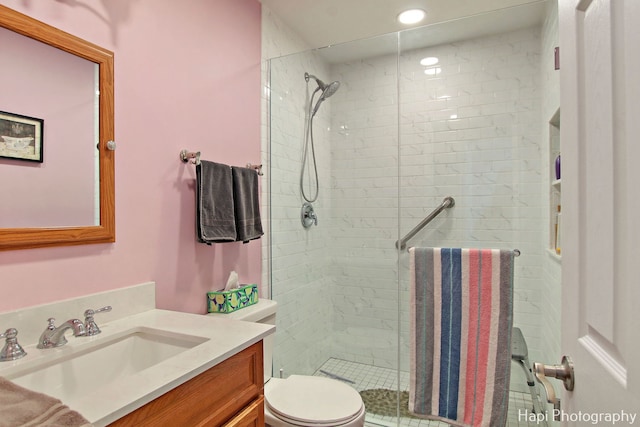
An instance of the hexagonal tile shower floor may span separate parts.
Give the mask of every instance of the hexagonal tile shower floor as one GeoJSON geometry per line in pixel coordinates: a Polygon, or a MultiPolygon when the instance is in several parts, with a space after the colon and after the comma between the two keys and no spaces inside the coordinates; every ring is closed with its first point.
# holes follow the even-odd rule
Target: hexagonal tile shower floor
{"type": "MultiPolygon", "coordinates": [[[[367,410],[366,422],[365,426],[370,427],[398,427],[396,413],[396,396],[399,380],[401,393],[401,417],[399,427],[433,427],[447,426],[447,424],[435,421],[426,420],[411,416],[407,409],[409,376],[408,372],[400,372],[399,379],[397,370],[386,368],[382,368],[360,363],[346,361],[332,358],[323,364],[314,375],[325,376],[348,380],[363,397],[367,410]]],[[[507,427],[546,427],[546,423],[542,422],[538,423],[530,421],[522,415],[525,411],[532,412],[532,406],[530,394],[512,391],[510,394],[509,409],[507,427]]]]}

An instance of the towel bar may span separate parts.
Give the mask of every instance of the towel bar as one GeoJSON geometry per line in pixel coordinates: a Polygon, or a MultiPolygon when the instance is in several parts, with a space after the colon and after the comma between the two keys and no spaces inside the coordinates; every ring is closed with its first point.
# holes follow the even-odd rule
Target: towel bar
{"type": "Polygon", "coordinates": [[[200,152],[188,152],[188,150],[184,149],[180,151],[180,157],[182,161],[182,162],[186,163],[191,159],[195,159],[191,162],[196,165],[200,163],[200,152]]]}
{"type": "Polygon", "coordinates": [[[256,165],[249,163],[247,163],[246,166],[247,168],[256,170],[259,176],[263,176],[264,174],[262,171],[262,164],[256,165]]]}
{"type": "MultiPolygon", "coordinates": [[[[191,152],[185,149],[180,151],[180,159],[185,163],[189,162],[190,159],[193,159],[191,163],[196,165],[200,164],[200,158],[201,152],[191,152]]],[[[256,170],[259,176],[263,176],[264,174],[262,171],[262,164],[255,165],[251,163],[247,163],[246,168],[252,169],[256,170]]]]}

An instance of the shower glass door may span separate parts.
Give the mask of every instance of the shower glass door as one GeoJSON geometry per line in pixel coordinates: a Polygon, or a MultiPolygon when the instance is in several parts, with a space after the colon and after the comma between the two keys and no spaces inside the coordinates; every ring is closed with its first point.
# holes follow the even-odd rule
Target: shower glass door
{"type": "MultiPolygon", "coordinates": [[[[356,382],[354,371],[361,366],[381,366],[396,375],[398,360],[398,280],[397,253],[394,246],[399,225],[397,75],[397,62],[361,57],[362,49],[383,48],[386,55],[397,56],[397,33],[382,37],[270,60],[270,155],[271,267],[272,298],[279,303],[274,369],[277,375],[281,368],[284,375],[320,373],[356,382]],[[304,78],[305,72],[316,76],[324,82],[340,81],[339,90],[323,102],[313,120],[314,154],[317,165],[319,187],[317,200],[312,203],[318,224],[305,228],[302,224],[302,206],[304,202],[300,188],[309,100],[317,86],[313,80],[307,83],[304,78]]],[[[304,173],[304,184],[315,179],[307,158],[304,173]]]]}
{"type": "MultiPolygon", "coordinates": [[[[550,216],[549,120],[559,105],[556,77],[547,55],[557,41],[556,10],[549,2],[539,1],[523,6],[277,58],[269,60],[269,144],[270,282],[272,298],[278,302],[273,376],[297,374],[327,376],[349,383],[361,393],[367,407],[367,425],[424,427],[438,423],[412,418],[407,409],[409,370],[409,260],[407,252],[396,250],[395,243],[449,196],[455,199],[455,207],[444,211],[409,242],[409,246],[476,247],[521,250],[515,269],[514,323],[525,335],[531,360],[559,360],[559,338],[542,319],[560,322],[557,302],[545,300],[540,294],[559,295],[560,263],[549,251],[550,216]],[[314,152],[318,175],[318,198],[313,205],[318,224],[303,228],[300,183],[315,180],[313,170],[302,170],[309,101],[318,84],[303,79],[306,72],[326,83],[340,81],[339,89],[323,102],[313,120],[314,152]]],[[[518,410],[532,411],[531,394],[520,366],[512,369],[510,411],[518,426],[518,410]]]]}

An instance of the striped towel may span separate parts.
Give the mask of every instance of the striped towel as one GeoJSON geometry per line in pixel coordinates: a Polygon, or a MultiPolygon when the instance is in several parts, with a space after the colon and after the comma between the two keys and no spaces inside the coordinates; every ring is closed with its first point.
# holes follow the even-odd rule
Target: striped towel
{"type": "Polygon", "coordinates": [[[497,427],[506,425],[510,374],[513,291],[513,251],[485,249],[435,248],[410,248],[411,302],[411,358],[409,410],[420,417],[443,420],[454,425],[497,427]]]}

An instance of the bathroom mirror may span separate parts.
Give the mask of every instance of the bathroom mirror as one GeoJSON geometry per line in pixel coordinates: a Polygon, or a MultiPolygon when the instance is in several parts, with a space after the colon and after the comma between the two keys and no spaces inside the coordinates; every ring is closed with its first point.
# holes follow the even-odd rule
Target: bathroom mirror
{"type": "Polygon", "coordinates": [[[13,96],[14,102],[7,101],[6,95],[0,111],[0,132],[9,135],[0,141],[0,184],[11,189],[9,193],[1,193],[0,250],[115,242],[114,151],[114,76],[112,52],[6,7],[0,4],[0,36],[4,35],[4,41],[0,43],[0,60],[3,64],[3,73],[0,78],[17,88],[13,96]],[[58,105],[57,99],[64,100],[69,105],[43,117],[38,117],[42,101],[27,101],[34,92],[52,97],[45,102],[58,105]],[[67,87],[57,81],[43,89],[35,84],[42,80],[35,71],[44,68],[51,75],[66,75],[67,87]],[[33,128],[41,145],[29,149],[36,152],[43,146],[42,156],[32,162],[22,151],[21,141],[25,145],[33,144],[33,128]],[[59,69],[61,62],[76,63],[84,70],[82,79],[76,74],[52,70],[59,69]],[[66,175],[68,180],[52,186],[50,175],[53,169],[56,175],[66,175]],[[19,56],[7,48],[10,39],[22,45],[19,56]],[[48,64],[22,63],[30,56],[41,61],[43,57],[52,58],[48,64]],[[79,85],[83,91],[84,100],[70,101],[79,85]],[[23,122],[27,131],[25,138],[17,138],[23,122]],[[46,197],[34,191],[41,187],[46,188],[46,197]],[[25,69],[30,70],[31,81],[24,79],[25,69]],[[85,184],[86,192],[78,190],[78,184],[85,184]],[[82,113],[76,114],[82,103],[86,104],[82,113]],[[89,153],[80,158],[73,157],[79,152],[89,153]],[[87,210],[87,215],[78,217],[78,211],[87,210]],[[26,200],[27,208],[20,206],[21,200],[26,200]]]}

